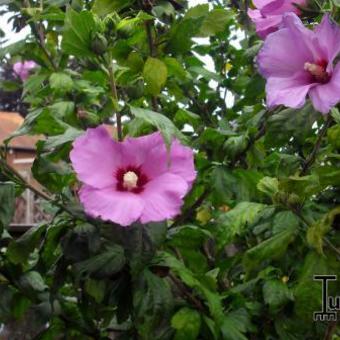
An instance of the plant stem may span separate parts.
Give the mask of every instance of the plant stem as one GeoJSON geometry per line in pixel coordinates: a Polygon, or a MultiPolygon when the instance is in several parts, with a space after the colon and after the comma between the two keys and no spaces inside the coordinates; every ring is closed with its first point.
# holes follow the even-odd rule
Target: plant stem
{"type": "MultiPolygon", "coordinates": [[[[36,37],[38,43],[40,47],[47,59],[50,63],[54,71],[57,71],[58,68],[50,54],[46,47],[45,41],[44,28],[43,24],[34,22],[30,24],[33,33],[36,37]]],[[[29,0],[24,0],[24,4],[27,8],[31,8],[31,6],[29,0]]],[[[43,3],[41,0],[40,5],[42,11],[43,8],[43,3]]]]}
{"type": "Polygon", "coordinates": [[[194,213],[196,209],[200,207],[204,200],[206,199],[210,192],[208,188],[205,188],[205,189],[203,192],[193,204],[181,215],[177,218],[169,228],[169,229],[177,226],[181,224],[182,223],[194,213]]]}
{"type": "Polygon", "coordinates": [[[15,169],[6,162],[5,160],[1,159],[0,158],[0,163],[6,170],[14,175],[21,183],[24,187],[30,190],[36,194],[38,196],[48,201],[53,201],[53,200],[50,196],[39,190],[27,182],[25,178],[15,169]]]}
{"type": "Polygon", "coordinates": [[[57,71],[58,68],[49,52],[48,51],[46,47],[44,33],[42,24],[36,25],[38,24],[34,24],[35,29],[37,33],[36,34],[38,38],[38,42],[40,47],[48,60],[50,63],[54,71],[57,71]]]}
{"type": "MultiPolygon", "coordinates": [[[[333,244],[325,235],[323,238],[323,240],[329,247],[331,249],[340,257],[340,250],[335,246],[333,244]]],[[[310,228],[310,224],[307,220],[301,213],[300,211],[293,209],[292,212],[304,223],[307,228],[310,228]]]]}
{"type": "Polygon", "coordinates": [[[325,123],[319,133],[318,136],[317,140],[311,153],[307,159],[305,161],[302,169],[300,173],[300,176],[304,176],[308,171],[312,164],[315,162],[317,154],[321,146],[322,140],[326,133],[328,128],[330,125],[332,120],[332,116],[330,115],[329,115],[325,123]]]}
{"type": "Polygon", "coordinates": [[[62,203],[58,202],[50,196],[39,190],[33,186],[29,183],[27,181],[19,172],[10,165],[3,159],[0,158],[0,165],[4,168],[6,172],[12,174],[19,181],[22,186],[36,194],[39,197],[53,204],[62,210],[66,212],[71,216],[78,219],[83,220],[87,222],[95,225],[94,220],[88,217],[82,217],[78,215],[62,203]]]}
{"type": "Polygon", "coordinates": [[[170,279],[175,285],[185,298],[195,306],[199,311],[204,312],[205,312],[205,309],[203,305],[199,299],[198,299],[189,292],[186,287],[182,282],[181,280],[171,273],[170,272],[168,276],[170,279]]]}
{"type": "MultiPolygon", "coordinates": [[[[111,63],[108,68],[109,74],[109,80],[111,92],[112,100],[113,98],[114,103],[118,103],[118,96],[116,84],[115,80],[114,75],[113,69],[111,63]]],[[[116,112],[117,130],[118,140],[121,141],[123,140],[122,127],[121,115],[119,111],[117,109],[116,112]]],[[[110,64],[112,61],[110,57],[110,59],[110,64]]]]}
{"type": "MultiPolygon", "coordinates": [[[[156,51],[152,35],[152,20],[151,22],[150,20],[145,22],[145,26],[147,37],[149,48],[149,52],[151,57],[155,57],[156,53],[156,51]]],[[[151,103],[153,111],[158,111],[158,103],[157,98],[156,96],[152,96],[151,99],[151,103]]]]}
{"type": "Polygon", "coordinates": [[[325,333],[324,340],[331,340],[336,329],[338,323],[337,321],[333,321],[329,323],[325,333]]]}
{"type": "Polygon", "coordinates": [[[281,108],[280,105],[277,109],[273,110],[268,110],[264,113],[262,121],[259,127],[257,132],[254,137],[250,138],[246,147],[234,160],[232,163],[231,167],[234,167],[246,154],[254,144],[255,142],[265,135],[266,131],[266,129],[267,119],[271,116],[282,109],[281,108]]]}

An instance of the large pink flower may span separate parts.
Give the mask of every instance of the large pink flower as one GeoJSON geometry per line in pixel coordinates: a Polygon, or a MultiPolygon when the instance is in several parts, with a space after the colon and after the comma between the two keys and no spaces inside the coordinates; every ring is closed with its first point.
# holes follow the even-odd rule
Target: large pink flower
{"type": "Polygon", "coordinates": [[[256,31],[259,36],[264,39],[268,34],[274,32],[278,29],[282,22],[283,14],[291,12],[298,14],[300,13],[299,9],[294,4],[300,5],[304,5],[307,0],[252,0],[257,9],[248,9],[248,15],[256,26],[256,31]]]}
{"type": "Polygon", "coordinates": [[[178,140],[174,139],[171,146],[170,154],[168,154],[161,134],[157,132],[149,135],[137,138],[128,138],[121,142],[114,141],[103,126],[92,129],[88,129],[85,134],[75,140],[70,156],[74,169],[83,185],[79,193],[80,198],[86,213],[93,217],[127,226],[137,221],[144,223],[160,221],[171,218],[179,214],[183,202],[183,198],[190,189],[196,175],[193,159],[193,153],[191,149],[180,144],[178,140]]]}
{"type": "Polygon", "coordinates": [[[267,37],[258,56],[258,64],[260,72],[267,80],[266,87],[267,105],[271,107],[281,104],[293,108],[301,108],[304,104],[308,94],[315,109],[325,114],[340,101],[340,62],[333,66],[333,62],[340,50],[340,27],[332,22],[328,15],[324,16],[322,22],[312,31],[306,28],[295,14],[290,13],[285,15],[283,22],[284,27],[278,31],[271,34],[267,37]]]}
{"type": "Polygon", "coordinates": [[[30,71],[36,67],[38,65],[33,61],[26,61],[22,62],[18,62],[13,65],[13,71],[15,72],[17,76],[19,76],[22,81],[24,81],[29,77],[30,71]]]}

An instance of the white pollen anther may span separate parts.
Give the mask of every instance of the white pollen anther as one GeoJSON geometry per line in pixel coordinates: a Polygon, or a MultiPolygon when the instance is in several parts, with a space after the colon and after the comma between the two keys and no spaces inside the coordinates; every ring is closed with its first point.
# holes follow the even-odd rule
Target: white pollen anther
{"type": "Polygon", "coordinates": [[[317,64],[306,62],[304,65],[304,70],[308,71],[309,73],[318,79],[322,80],[327,78],[327,73],[323,67],[317,64]]]}
{"type": "Polygon", "coordinates": [[[128,190],[131,190],[137,187],[138,177],[136,173],[132,171],[129,171],[125,173],[123,177],[123,187],[128,190]]]}

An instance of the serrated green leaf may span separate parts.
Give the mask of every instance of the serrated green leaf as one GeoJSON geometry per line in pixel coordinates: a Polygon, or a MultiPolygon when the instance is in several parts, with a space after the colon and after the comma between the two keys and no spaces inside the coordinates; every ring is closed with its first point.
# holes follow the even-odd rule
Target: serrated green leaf
{"type": "Polygon", "coordinates": [[[68,74],[64,73],[52,73],[52,74],[49,79],[50,85],[52,89],[58,92],[64,93],[65,92],[69,92],[73,87],[73,81],[71,77],[68,74]]]}
{"type": "Polygon", "coordinates": [[[200,330],[201,322],[201,317],[198,311],[184,307],[183,307],[172,317],[171,322],[172,327],[176,329],[175,340],[193,340],[197,339],[200,330]]]}
{"type": "Polygon", "coordinates": [[[219,228],[217,232],[217,241],[219,249],[221,249],[226,245],[230,243],[236,235],[241,235],[244,231],[247,225],[253,223],[261,211],[265,209],[267,206],[263,204],[250,202],[242,202],[228,212],[220,216],[219,221],[218,219],[219,228]]]}
{"type": "Polygon", "coordinates": [[[130,106],[131,112],[134,116],[141,119],[145,121],[151,125],[156,127],[162,134],[166,144],[170,147],[173,137],[176,137],[180,140],[185,143],[187,140],[185,136],[179,131],[170,119],[160,113],[136,107],[130,106]]]}
{"type": "Polygon", "coordinates": [[[95,0],[92,7],[92,11],[98,15],[104,17],[109,14],[115,11],[119,12],[121,10],[124,8],[129,6],[133,1],[131,0],[95,0]]]}
{"type": "Polygon", "coordinates": [[[287,229],[283,231],[260,243],[246,252],[243,258],[243,263],[246,269],[249,271],[256,268],[264,261],[270,261],[273,259],[278,259],[284,255],[289,245],[294,239],[297,231],[295,226],[287,226],[287,229]]]}
{"type": "Polygon", "coordinates": [[[231,17],[230,12],[224,9],[214,9],[207,14],[200,29],[200,35],[203,36],[212,36],[218,33],[223,31],[227,25],[231,17]]]}
{"type": "Polygon", "coordinates": [[[94,29],[95,25],[93,14],[89,11],[83,11],[79,13],[75,11],[71,8],[68,8],[65,19],[65,25],[62,43],[62,48],[65,53],[79,57],[87,58],[95,56],[91,49],[91,34],[94,29]]]}
{"type": "Polygon", "coordinates": [[[144,66],[143,72],[143,76],[146,82],[147,86],[147,91],[152,95],[157,96],[161,91],[166,82],[168,74],[167,67],[165,63],[160,60],[156,58],[148,57],[148,58],[144,66]]]}
{"type": "Polygon", "coordinates": [[[270,309],[275,312],[279,308],[280,308],[285,304],[292,300],[293,300],[293,295],[286,284],[281,281],[277,280],[269,280],[264,282],[263,288],[263,292],[264,302],[269,305],[270,309]]]}
{"type": "Polygon", "coordinates": [[[122,269],[126,262],[124,254],[124,250],[121,246],[113,245],[108,247],[104,252],[94,256],[89,259],[76,264],[75,268],[79,275],[83,275],[85,274],[100,278],[103,277],[109,277],[113,274],[117,273],[122,269]]]}

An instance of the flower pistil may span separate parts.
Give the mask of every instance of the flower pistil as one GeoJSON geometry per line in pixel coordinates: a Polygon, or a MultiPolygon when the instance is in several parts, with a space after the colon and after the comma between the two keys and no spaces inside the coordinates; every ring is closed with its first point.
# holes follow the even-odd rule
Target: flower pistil
{"type": "Polygon", "coordinates": [[[123,176],[123,187],[129,191],[133,189],[137,188],[138,177],[136,173],[132,171],[127,171],[123,176]]]}
{"type": "Polygon", "coordinates": [[[327,71],[326,72],[326,67],[327,63],[322,61],[322,62],[315,63],[311,63],[307,62],[304,64],[304,70],[308,71],[314,78],[317,82],[319,82],[324,83],[328,81],[330,77],[327,71]]]}

